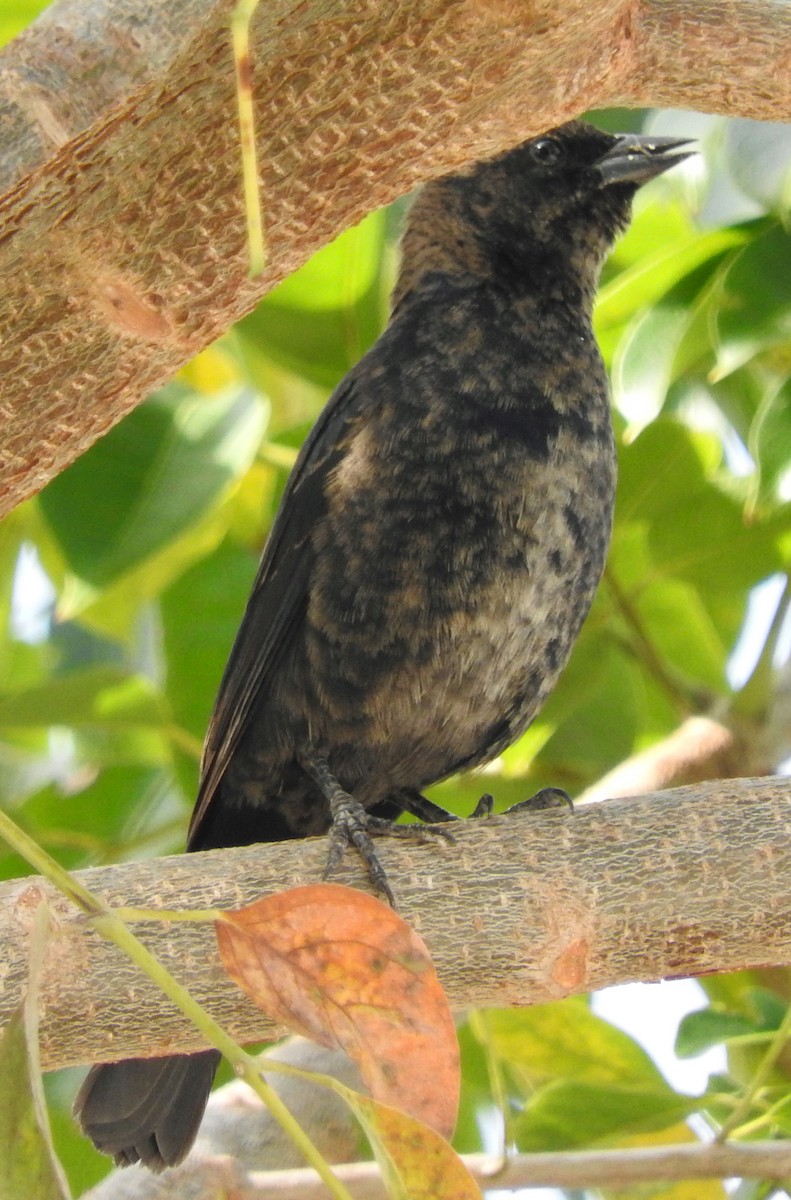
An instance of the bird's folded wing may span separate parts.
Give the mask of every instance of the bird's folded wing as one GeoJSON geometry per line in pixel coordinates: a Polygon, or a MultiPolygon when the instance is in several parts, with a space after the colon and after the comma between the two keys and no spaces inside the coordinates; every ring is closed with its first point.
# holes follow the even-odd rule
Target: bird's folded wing
{"type": "Polygon", "coordinates": [[[189,828],[189,843],[193,842],[260,695],[305,613],[313,558],[311,542],[314,529],[326,511],[325,487],[328,476],[343,456],[347,432],[359,407],[356,401],[357,368],[345,378],[320,415],[302,449],[288,481],[276,519],[265,546],[252,591],[220,685],[204,745],[199,791],[189,828]]]}

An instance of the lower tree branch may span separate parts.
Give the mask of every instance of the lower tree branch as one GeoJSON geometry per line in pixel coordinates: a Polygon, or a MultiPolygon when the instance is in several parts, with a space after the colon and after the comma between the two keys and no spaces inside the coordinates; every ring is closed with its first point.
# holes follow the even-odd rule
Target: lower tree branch
{"type": "MultiPolygon", "coordinates": [[[[517,814],[454,826],[455,845],[383,843],[381,853],[402,911],[426,940],[453,1007],[532,1004],[619,983],[791,962],[791,781],[774,778],[710,783],[579,808],[576,813],[517,814]]],[[[200,1036],[114,947],[102,941],[85,918],[43,880],[30,877],[0,886],[0,943],[5,949],[0,981],[0,1025],[18,1004],[26,979],[28,938],[35,906],[47,898],[57,931],[48,953],[42,990],[41,1063],[47,1069],[92,1061],[200,1048],[200,1036]]],[[[112,905],[199,909],[245,905],[262,894],[319,879],[327,851],[324,840],[222,850],[78,872],[80,879],[112,905]]],[[[147,945],[236,1039],[249,1042],[272,1036],[274,1028],[222,973],[212,929],[204,925],[152,922],[134,926],[147,945]]],[[[337,881],[364,887],[364,874],[354,855],[348,854],[337,881]]]]}
{"type": "MultiPolygon", "coordinates": [[[[510,1189],[528,1187],[584,1188],[597,1187],[615,1188],[636,1187],[647,1182],[734,1177],[782,1182],[791,1172],[791,1141],[744,1144],[676,1145],[656,1148],[514,1155],[504,1164],[480,1153],[462,1158],[481,1187],[510,1189]]],[[[275,1196],[280,1200],[326,1200],[326,1190],[310,1169],[296,1169],[284,1171],[248,1173],[240,1189],[232,1194],[240,1200],[261,1200],[275,1196]]],[[[334,1169],[355,1200],[388,1200],[377,1164],[357,1161],[334,1169]]],[[[150,1196],[162,1200],[184,1194],[175,1190],[164,1192],[160,1190],[150,1196]]],[[[82,1200],[102,1200],[100,1189],[82,1200]]],[[[217,1194],[207,1191],[194,1196],[196,1200],[217,1194]]],[[[143,1200],[146,1194],[134,1192],[135,1200],[143,1200]]],[[[116,1190],[113,1200],[122,1200],[116,1190]]]]}

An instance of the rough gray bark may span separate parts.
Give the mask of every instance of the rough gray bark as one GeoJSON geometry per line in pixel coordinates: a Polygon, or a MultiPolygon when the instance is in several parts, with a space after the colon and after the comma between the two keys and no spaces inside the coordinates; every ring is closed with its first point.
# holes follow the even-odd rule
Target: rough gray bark
{"type": "MultiPolygon", "coordinates": [[[[710,783],[582,808],[573,815],[560,812],[520,815],[458,825],[456,846],[383,844],[382,854],[403,914],[426,940],[453,1007],[529,1004],[621,983],[791,962],[791,782],[780,778],[710,783]]],[[[118,1057],[199,1048],[201,1038],[131,964],[42,880],[26,879],[0,885],[0,1027],[18,1002],[25,981],[27,939],[34,906],[46,895],[55,909],[57,933],[49,950],[42,996],[41,1049],[44,1068],[118,1057]]],[[[79,877],[109,903],[143,907],[236,907],[280,888],[318,880],[327,850],[322,839],[134,863],[80,872],[79,877]]],[[[223,975],[210,925],[146,924],[136,928],[148,945],[226,1028],[241,1041],[259,1040],[273,1032],[265,1018],[223,975]]],[[[350,853],[338,881],[363,885],[362,871],[350,853]]]]}
{"type": "Polygon", "coordinates": [[[0,449],[0,515],[42,485],[335,233],[418,182],[473,157],[483,157],[590,107],[616,103],[673,105],[761,118],[785,118],[790,98],[791,8],[768,0],[555,0],[408,0],[393,6],[370,0],[268,0],[255,15],[253,45],[258,145],[271,260],[265,275],[248,281],[229,24],[230,0],[61,0],[0,56],[0,364],[3,443],[0,449]]]}

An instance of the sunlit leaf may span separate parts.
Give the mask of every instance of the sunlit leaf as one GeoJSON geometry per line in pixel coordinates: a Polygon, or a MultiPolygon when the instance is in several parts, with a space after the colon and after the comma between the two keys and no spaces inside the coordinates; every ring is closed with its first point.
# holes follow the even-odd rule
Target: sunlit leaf
{"type": "Polygon", "coordinates": [[[746,234],[737,229],[716,230],[705,234],[690,232],[682,239],[667,239],[662,212],[645,211],[643,222],[636,221],[617,252],[623,255],[628,252],[631,238],[650,243],[651,248],[644,256],[635,254],[634,265],[620,271],[603,286],[598,295],[595,312],[596,331],[621,324],[646,305],[653,304],[681,279],[706,261],[744,243],[746,234]]]}
{"type": "Polygon", "coordinates": [[[13,0],[13,3],[4,5],[0,13],[0,47],[5,44],[20,33],[43,9],[47,7],[51,0],[13,0]]]}
{"type": "Polygon", "coordinates": [[[195,523],[232,480],[242,474],[252,461],[264,429],[265,413],[255,394],[245,389],[233,389],[214,398],[195,396],[182,386],[173,383],[136,409],[43,490],[40,504],[74,573],[95,587],[104,585],[147,558],[195,523]]]}
{"type": "Polygon", "coordinates": [[[380,211],[371,214],[357,226],[345,232],[278,287],[236,326],[237,340],[243,351],[268,355],[290,370],[326,387],[333,387],[380,333],[384,314],[378,279],[385,232],[385,214],[380,211]]]}
{"type": "Polygon", "coordinates": [[[485,1013],[491,1046],[512,1071],[534,1084],[549,1080],[568,1078],[595,1086],[633,1087],[640,1091],[673,1093],[648,1055],[631,1037],[591,1012],[584,1000],[576,997],[520,1010],[491,1010],[485,1013]]]}
{"type": "Polygon", "coordinates": [[[755,506],[769,505],[775,500],[782,485],[791,479],[791,378],[778,389],[771,387],[757,413],[749,435],[749,448],[758,467],[755,506]]]}
{"type": "Polygon", "coordinates": [[[642,1088],[588,1083],[577,1078],[559,1080],[540,1088],[527,1104],[514,1123],[514,1130],[520,1151],[529,1151],[569,1149],[665,1128],[700,1108],[698,1099],[677,1094],[669,1086],[642,1088]]]}
{"type": "Polygon", "coordinates": [[[103,666],[89,668],[28,689],[0,694],[0,727],[55,726],[78,726],[161,727],[167,716],[161,697],[149,680],[140,675],[132,675],[118,668],[103,666]]]}
{"type": "Polygon", "coordinates": [[[755,1032],[755,1026],[741,1014],[718,1011],[712,1007],[688,1013],[680,1022],[675,1044],[675,1051],[678,1056],[684,1058],[696,1056],[732,1038],[746,1035],[755,1032]]]}
{"type": "Polygon", "coordinates": [[[716,325],[717,341],[717,377],[725,376],[764,350],[791,337],[791,307],[789,303],[788,280],[791,275],[791,236],[778,224],[773,224],[760,236],[753,239],[744,247],[721,277],[721,295],[716,325]]]}

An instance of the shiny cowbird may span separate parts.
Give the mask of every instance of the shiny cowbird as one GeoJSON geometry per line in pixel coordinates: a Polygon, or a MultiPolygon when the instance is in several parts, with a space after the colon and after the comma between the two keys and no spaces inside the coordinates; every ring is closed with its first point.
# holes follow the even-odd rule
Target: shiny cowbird
{"type": "MultiPolygon", "coordinates": [[[[370,839],[404,810],[429,820],[443,815],[420,791],[437,780],[490,760],[525,731],[563,669],[600,579],[610,535],[616,466],[605,373],[591,328],[591,311],[601,263],[628,218],[636,189],[686,156],[682,139],[611,135],[574,121],[422,188],[409,214],[390,323],[377,342],[336,389],[310,435],[289,480],[222,682],[205,744],[200,789],[189,833],[190,852],[330,832],[332,866],[350,842],[361,851],[376,886],[390,895],[370,839]]],[[[194,1140],[220,1056],[211,1051],[94,1066],[74,1106],[84,1129],[119,1165],[141,1161],[154,1170],[180,1162],[194,1140]]]]}

